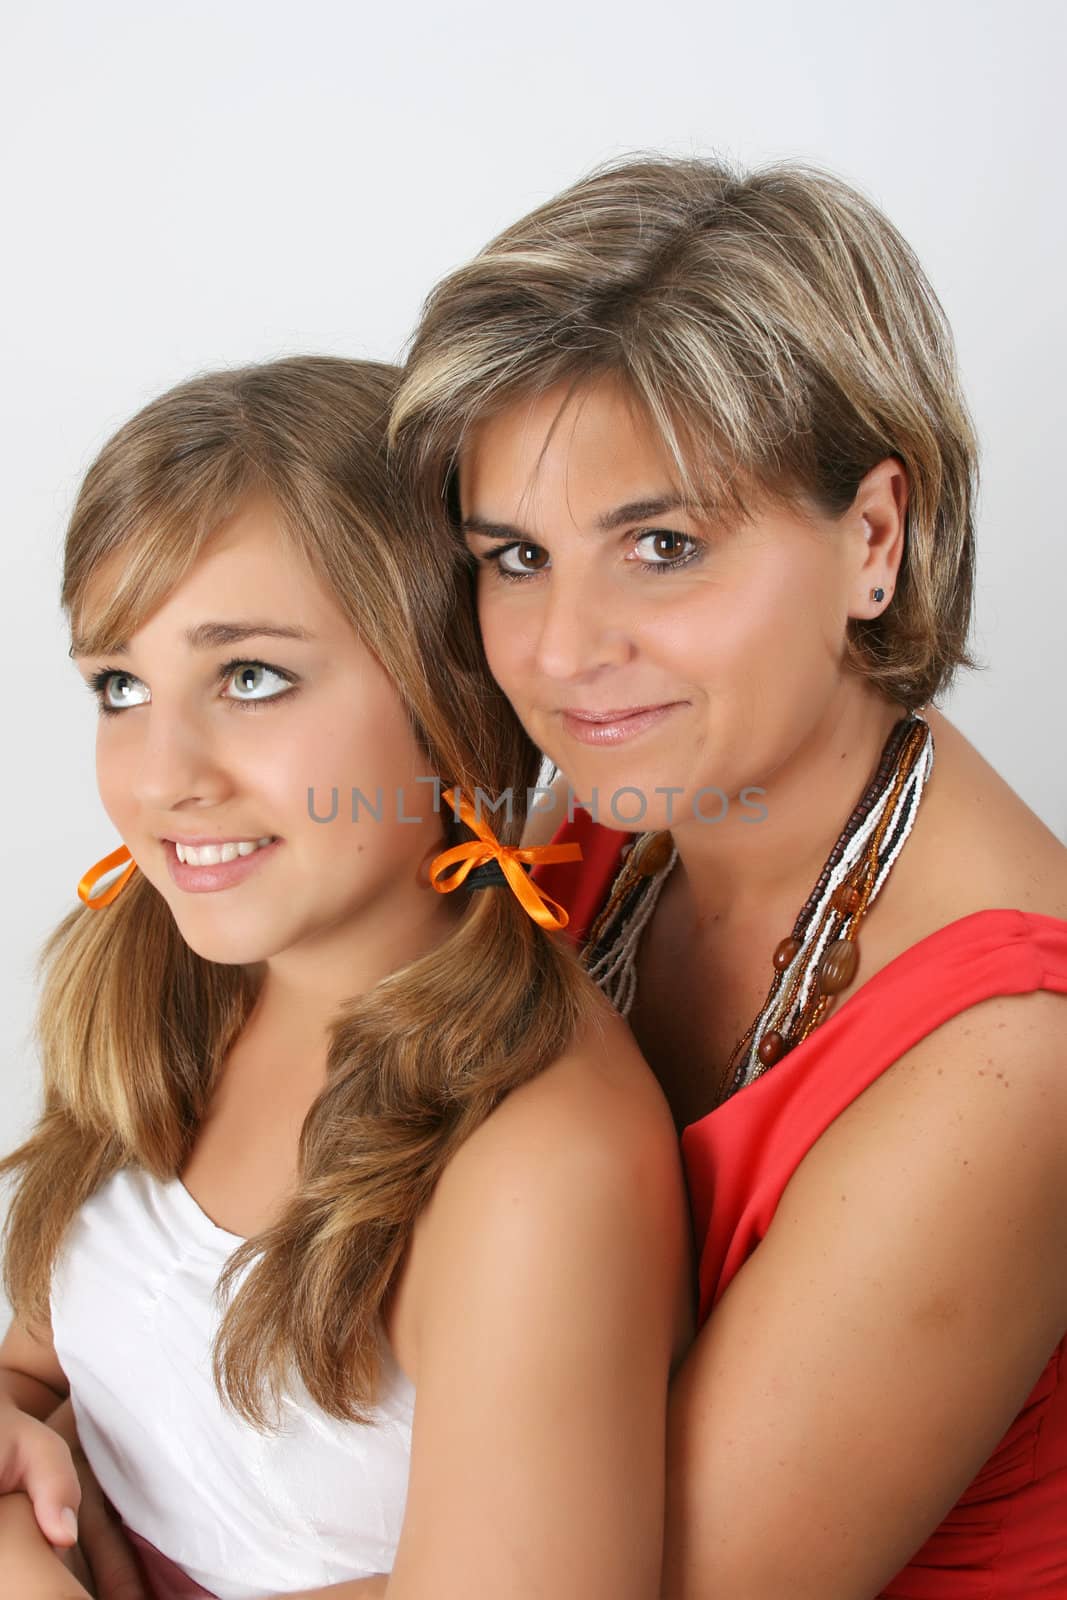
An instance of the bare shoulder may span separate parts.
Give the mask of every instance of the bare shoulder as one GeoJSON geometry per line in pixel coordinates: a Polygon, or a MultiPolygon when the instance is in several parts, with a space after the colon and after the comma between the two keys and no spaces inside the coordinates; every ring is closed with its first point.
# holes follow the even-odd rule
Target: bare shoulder
{"type": "Polygon", "coordinates": [[[928,716],[935,740],[935,767],[919,819],[927,812],[922,865],[934,892],[948,893],[949,879],[956,885],[955,895],[969,897],[968,910],[998,905],[1067,919],[1067,848],[953,723],[932,709],[928,716]]]}
{"type": "Polygon", "coordinates": [[[609,1300],[623,1282],[667,1306],[677,1356],[690,1336],[690,1224],[678,1139],[667,1102],[625,1023],[600,1000],[568,1050],[530,1081],[508,1095],[454,1152],[415,1228],[410,1299],[415,1308],[442,1293],[458,1271],[505,1287],[512,1272],[540,1282],[546,1297],[565,1298],[561,1285],[609,1300]]]}
{"type": "Polygon", "coordinates": [[[1058,1104],[1060,1112],[1049,1134],[1067,1144],[1067,1123],[1061,1113],[1067,1106],[1067,994],[1052,990],[1039,990],[1017,994],[990,996],[954,1016],[918,1042],[895,1063],[886,1082],[900,1095],[944,1096],[956,1107],[994,1108],[1001,1126],[1018,1118],[1044,1120],[1058,1104]]]}
{"type": "MultiPolygon", "coordinates": [[[[935,741],[935,763],[913,830],[860,934],[861,961],[851,985],[837,998],[839,1007],[885,965],[942,929],[975,913],[992,910],[1013,910],[1067,920],[1067,849],[954,725],[931,708],[928,717],[935,741]]],[[[1044,1007],[1038,999],[1033,1008],[1035,1014],[1044,1007]]],[[[948,1036],[941,1030],[942,1045],[948,1036]]]]}
{"type": "Polygon", "coordinates": [[[602,1302],[627,1283],[642,1302],[668,1305],[673,1361],[680,1360],[693,1335],[691,1228],[677,1135],[666,1099],[624,1021],[598,996],[595,1009],[566,1052],[529,1082],[510,1093],[453,1153],[414,1226],[387,1318],[390,1340],[405,1372],[418,1381],[428,1310],[453,1294],[461,1276],[486,1300],[508,1295],[517,1278],[540,1283],[546,1304],[560,1301],[581,1288],[583,1306],[602,1302]]]}
{"type": "MultiPolygon", "coordinates": [[[[847,1108],[810,1151],[795,1174],[786,1211],[821,1191],[833,1199],[843,1173],[860,1174],[873,1185],[884,1175],[886,1209],[905,1192],[917,1213],[945,1222],[948,1208],[970,1215],[979,1229],[1015,1228],[1019,1247],[1042,1234],[1067,1263],[1067,994],[1042,990],[987,998],[956,1015],[912,1046],[847,1108]]],[[[1067,1316],[1067,1281],[1061,1312],[1067,1316]]]]}
{"type": "Polygon", "coordinates": [[[673,1174],[681,1169],[677,1136],[666,1098],[625,1022],[599,998],[569,1048],[534,1078],[507,1096],[456,1152],[438,1187],[442,1192],[472,1185],[477,1189],[506,1175],[510,1187],[529,1180],[543,1189],[551,1167],[551,1180],[562,1188],[577,1182],[589,1198],[594,1183],[626,1187],[657,1172],[673,1174]]]}

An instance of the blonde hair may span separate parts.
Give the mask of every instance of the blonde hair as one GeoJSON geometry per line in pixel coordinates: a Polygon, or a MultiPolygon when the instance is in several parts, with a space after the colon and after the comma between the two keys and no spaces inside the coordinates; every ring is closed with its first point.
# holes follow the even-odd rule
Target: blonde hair
{"type": "Polygon", "coordinates": [[[744,516],[767,494],[839,516],[851,503],[864,474],[887,455],[900,458],[910,477],[906,548],[892,602],[877,619],[850,622],[845,660],[889,697],[916,706],[947,686],[956,667],[974,665],[966,650],[973,602],[976,443],[957,377],[952,337],[942,309],[913,252],[892,224],[859,192],[819,168],[791,162],[744,173],[715,160],[629,158],[599,169],[516,223],[432,291],[413,341],[389,431],[401,468],[416,481],[423,514],[439,527],[448,509],[457,457],[474,424],[520,397],[566,382],[572,389],[606,374],[620,376],[669,450],[684,493],[718,514],[744,516]]]}
{"type": "MultiPolygon", "coordinates": [[[[397,373],[388,366],[323,358],[298,358],[195,378],[148,405],[107,443],[81,488],[67,536],[61,597],[81,653],[97,653],[130,636],[179,583],[214,530],[251,494],[271,495],[290,544],[326,582],[368,646],[388,668],[434,773],[468,792],[517,789],[514,811],[493,821],[504,843],[521,835],[526,785],[535,784],[540,757],[487,673],[470,605],[456,597],[457,557],[445,544],[423,546],[408,533],[410,517],[386,468],[384,438],[397,373]],[[125,559],[105,609],[89,621],[82,614],[87,586],[102,561],[119,551],[125,559]]],[[[334,1416],[364,1421],[380,1375],[382,1304],[419,1213],[451,1155],[511,1089],[535,1075],[564,1050],[595,993],[568,947],[538,930],[510,892],[480,892],[445,943],[345,1004],[332,1020],[327,1082],[301,1128],[298,1187],[275,1224],[240,1246],[226,1266],[223,1289],[251,1268],[227,1306],[215,1350],[216,1383],[241,1414],[264,1427],[294,1365],[316,1402],[334,1416]]],[[[135,1162],[163,1181],[177,1176],[189,1153],[218,1075],[256,1000],[257,982],[245,967],[211,963],[185,945],[163,896],[139,872],[105,911],[77,906],[55,929],[41,950],[36,1036],[44,1069],[44,1110],[30,1137],[0,1167],[19,1176],[6,1227],[5,1286],[17,1317],[45,1323],[53,1264],[75,1210],[118,1168],[135,1162]]],[[[443,807],[446,844],[466,836],[443,807]]]]}

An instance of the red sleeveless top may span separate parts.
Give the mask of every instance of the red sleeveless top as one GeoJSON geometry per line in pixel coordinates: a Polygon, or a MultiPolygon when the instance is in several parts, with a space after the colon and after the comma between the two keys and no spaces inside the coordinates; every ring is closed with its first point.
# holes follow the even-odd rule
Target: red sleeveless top
{"type": "MultiPolygon", "coordinates": [[[[699,1324],[703,1323],[733,1278],[767,1232],[786,1184],[804,1156],[833,1120],[893,1062],[945,1021],[985,998],[1045,989],[1067,994],[1067,920],[1010,909],[990,909],[967,915],[921,940],[874,975],[778,1064],[720,1107],[684,1129],[681,1141],[699,1255],[699,1324]]],[[[1067,1598],[1067,1334],[1008,1432],[961,1499],[906,1568],[883,1591],[878,1600],[1060,1600],[1067,1598]]],[[[558,830],[553,842],[576,840],[582,844],[583,862],[535,867],[535,878],[571,915],[568,933],[580,945],[606,898],[632,835],[603,827],[581,810],[558,830]]]]}

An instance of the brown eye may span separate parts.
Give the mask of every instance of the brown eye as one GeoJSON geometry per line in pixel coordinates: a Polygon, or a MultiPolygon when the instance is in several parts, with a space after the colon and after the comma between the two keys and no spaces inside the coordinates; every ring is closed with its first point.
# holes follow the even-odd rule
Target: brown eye
{"type": "Polygon", "coordinates": [[[672,530],[652,530],[637,536],[635,547],[639,561],[650,566],[675,566],[682,565],[692,558],[698,547],[698,541],[691,536],[672,530]]]}
{"type": "Polygon", "coordinates": [[[514,544],[502,547],[495,553],[494,557],[500,569],[509,575],[514,576],[543,570],[549,563],[548,551],[541,546],[528,541],[519,541],[514,544]]]}

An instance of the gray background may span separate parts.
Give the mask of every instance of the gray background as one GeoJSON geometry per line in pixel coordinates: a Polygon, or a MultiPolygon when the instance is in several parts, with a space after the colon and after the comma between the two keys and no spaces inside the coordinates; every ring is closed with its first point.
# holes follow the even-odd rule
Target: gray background
{"type": "Polygon", "coordinates": [[[33,1115],[36,1069],[28,1036],[36,947],[73,900],[79,875],[118,841],[97,800],[93,773],[94,709],[70,662],[56,600],[62,530],[79,478],[108,434],[149,397],[195,370],[305,350],[397,358],[430,285],[512,219],[606,157],[637,147],[761,160],[799,156],[830,166],[879,202],[915,246],[951,318],[983,449],[977,649],[988,669],[964,680],[943,707],[1055,832],[1067,840],[1067,763],[1063,751],[1063,610],[1067,595],[1061,434],[1065,361],[1063,148],[1058,96],[1066,33],[1061,6],[903,0],[891,9],[844,0],[762,0],[761,5],[582,3],[359,5],[332,0],[152,0],[6,3],[0,43],[0,207],[5,245],[0,266],[0,336],[3,342],[3,578],[8,632],[6,778],[3,788],[3,1056],[0,1062],[0,1146],[9,1149],[33,1115]]]}

